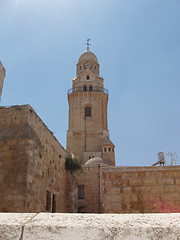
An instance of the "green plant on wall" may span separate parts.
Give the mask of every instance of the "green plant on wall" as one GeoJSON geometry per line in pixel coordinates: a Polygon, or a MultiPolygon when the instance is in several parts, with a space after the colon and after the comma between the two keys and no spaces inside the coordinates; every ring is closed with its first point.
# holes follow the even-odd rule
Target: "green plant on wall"
{"type": "Polygon", "coordinates": [[[82,170],[82,166],[79,160],[80,159],[75,158],[71,156],[67,156],[69,157],[66,157],[65,164],[65,169],[71,172],[71,173],[75,172],[79,170],[82,170]]]}

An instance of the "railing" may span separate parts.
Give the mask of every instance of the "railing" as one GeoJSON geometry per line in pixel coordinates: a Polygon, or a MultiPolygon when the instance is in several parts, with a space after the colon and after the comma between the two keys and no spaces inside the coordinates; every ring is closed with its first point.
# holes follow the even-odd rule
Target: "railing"
{"type": "Polygon", "coordinates": [[[107,96],[108,94],[108,90],[103,87],[99,86],[88,86],[90,87],[86,86],[81,86],[83,87],[74,87],[68,90],[67,95],[69,95],[75,92],[102,92],[106,94],[107,96]]]}

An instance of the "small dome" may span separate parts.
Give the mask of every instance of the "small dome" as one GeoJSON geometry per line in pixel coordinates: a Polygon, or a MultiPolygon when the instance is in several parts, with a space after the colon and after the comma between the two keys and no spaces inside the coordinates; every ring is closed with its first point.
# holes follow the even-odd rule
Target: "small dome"
{"type": "Polygon", "coordinates": [[[83,52],[79,58],[78,63],[85,61],[90,61],[88,60],[93,61],[97,63],[98,63],[97,56],[96,58],[95,54],[90,51],[85,51],[84,54],[83,52]]]}
{"type": "Polygon", "coordinates": [[[103,158],[95,157],[90,159],[84,164],[86,165],[90,165],[99,164],[103,164],[104,163],[102,159],[103,158]]]}

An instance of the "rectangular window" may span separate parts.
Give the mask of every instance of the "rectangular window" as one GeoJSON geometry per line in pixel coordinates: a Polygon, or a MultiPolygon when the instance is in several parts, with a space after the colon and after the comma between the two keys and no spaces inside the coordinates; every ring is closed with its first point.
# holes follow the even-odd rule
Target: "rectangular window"
{"type": "Polygon", "coordinates": [[[46,211],[50,212],[51,206],[51,193],[48,191],[47,190],[46,197],[46,211]]]}
{"type": "Polygon", "coordinates": [[[56,211],[56,196],[57,195],[53,194],[52,207],[52,213],[55,213],[56,211]]]}
{"type": "Polygon", "coordinates": [[[82,186],[78,186],[78,199],[84,199],[84,185],[80,185],[82,186]]]}

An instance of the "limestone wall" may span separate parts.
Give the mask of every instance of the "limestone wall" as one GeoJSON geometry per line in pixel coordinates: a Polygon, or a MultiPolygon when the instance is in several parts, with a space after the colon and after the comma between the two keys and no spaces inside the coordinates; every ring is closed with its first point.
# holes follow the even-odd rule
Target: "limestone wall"
{"type": "Polygon", "coordinates": [[[0,238],[4,240],[45,240],[43,239],[53,240],[105,240],[178,240],[180,235],[180,214],[176,213],[166,214],[57,214],[47,213],[31,214],[23,213],[25,214],[0,213],[0,238]]]}
{"type": "Polygon", "coordinates": [[[3,85],[5,74],[6,72],[1,62],[0,63],[0,100],[1,102],[1,97],[2,93],[3,85]]]}
{"type": "MultiPolygon", "coordinates": [[[[100,204],[102,213],[142,213],[165,212],[180,212],[180,166],[138,167],[101,167],[100,174],[100,204]]],[[[96,165],[89,167],[84,167],[84,175],[77,178],[78,184],[84,184],[85,198],[82,203],[87,207],[86,212],[98,213],[99,208],[93,208],[92,205],[98,205],[99,198],[98,191],[98,180],[97,182],[98,166],[96,165]],[[94,196],[92,202],[92,195],[94,196]]]]}
{"type": "MultiPolygon", "coordinates": [[[[76,201],[77,197],[72,199],[66,199],[71,196],[68,194],[69,188],[76,188],[70,173],[66,171],[64,166],[66,154],[65,150],[34,111],[28,104],[24,106],[14,106],[9,108],[3,107],[0,108],[0,181],[0,192],[4,194],[0,194],[0,211],[11,212],[38,212],[43,211],[68,212],[75,211],[76,201]],[[71,200],[71,204],[66,204],[71,200]]],[[[77,189],[75,192],[77,195],[77,189]]]]}
{"type": "Polygon", "coordinates": [[[84,198],[80,199],[78,199],[78,208],[80,212],[91,213],[100,213],[101,211],[100,199],[99,184],[99,170],[97,166],[93,166],[91,167],[83,167],[83,173],[78,173],[77,177],[76,177],[78,185],[79,186],[84,186],[84,198]]]}
{"type": "Polygon", "coordinates": [[[107,130],[107,108],[108,96],[102,92],[74,92],[68,96],[69,108],[69,122],[67,136],[67,150],[73,153],[74,155],[79,157],[82,162],[83,160],[83,152],[101,152],[100,146],[104,138],[103,133],[104,130],[107,130]],[[85,117],[85,107],[91,106],[91,117],[85,117]]]}

